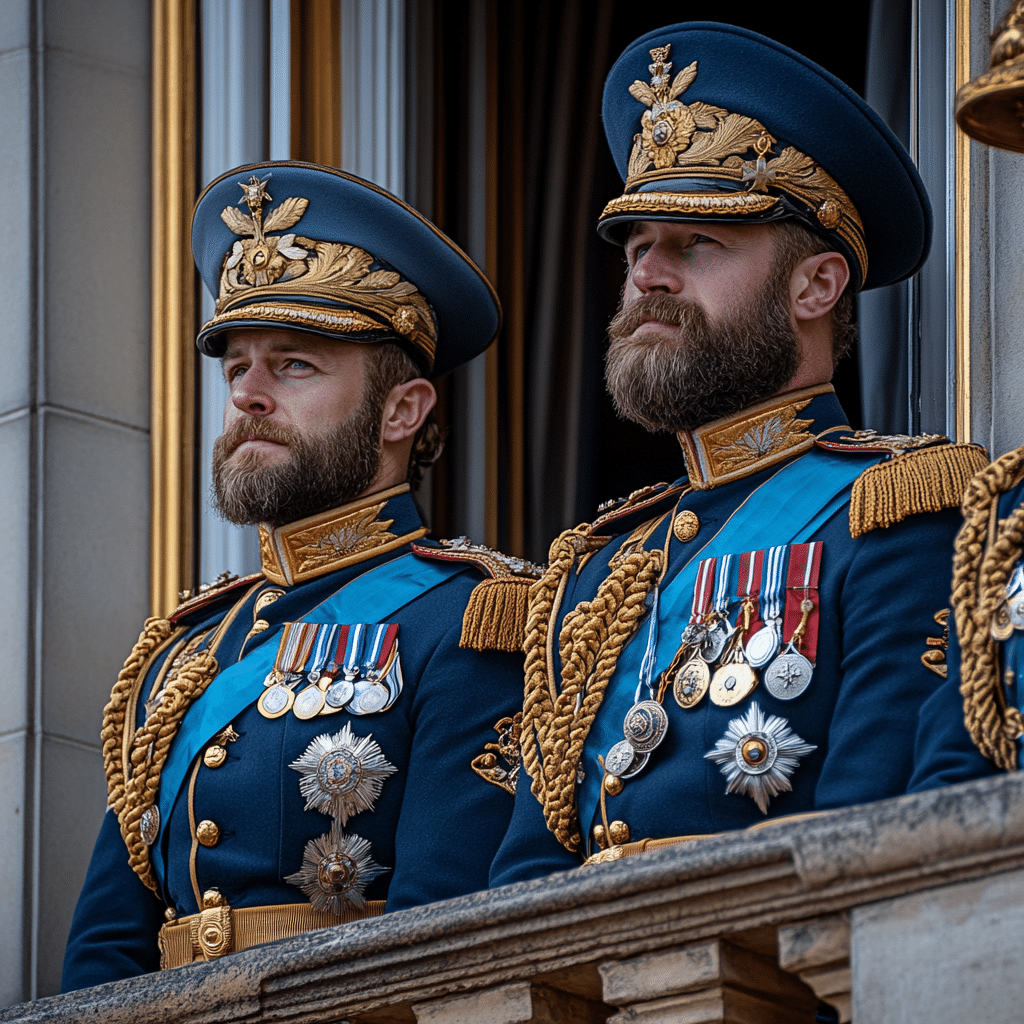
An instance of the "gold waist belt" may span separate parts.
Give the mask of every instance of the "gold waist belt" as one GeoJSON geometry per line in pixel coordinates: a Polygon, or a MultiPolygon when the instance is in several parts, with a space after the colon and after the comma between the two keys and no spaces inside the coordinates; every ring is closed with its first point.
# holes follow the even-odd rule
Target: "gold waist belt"
{"type": "Polygon", "coordinates": [[[383,914],[386,901],[367,901],[362,909],[346,909],[342,916],[314,910],[310,904],[293,904],[235,909],[225,906],[217,906],[163,925],[158,936],[161,969],[168,969],[197,961],[212,960],[224,955],[283,938],[383,914]]]}
{"type": "Polygon", "coordinates": [[[655,839],[645,839],[635,842],[616,845],[604,850],[600,850],[586,859],[583,866],[611,861],[666,847],[711,837],[717,834],[699,834],[687,836],[671,837],[655,839]]]}

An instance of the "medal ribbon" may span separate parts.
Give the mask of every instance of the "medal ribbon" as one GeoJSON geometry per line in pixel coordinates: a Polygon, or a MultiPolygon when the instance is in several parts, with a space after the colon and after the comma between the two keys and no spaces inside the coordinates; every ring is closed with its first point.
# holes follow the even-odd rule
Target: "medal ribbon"
{"type": "Polygon", "coordinates": [[[366,633],[366,625],[361,623],[351,625],[345,653],[344,670],[344,677],[351,681],[360,678],[359,666],[366,633]]]}
{"type": "Polygon", "coordinates": [[[316,637],[316,625],[311,623],[295,622],[285,625],[275,663],[275,671],[279,678],[300,674],[309,655],[316,637]]]}
{"type": "Polygon", "coordinates": [[[309,675],[319,674],[317,678],[321,675],[330,654],[334,647],[339,626],[335,624],[317,625],[315,642],[309,664],[309,675]]]}
{"type": "Polygon", "coordinates": [[[365,627],[373,630],[372,636],[365,646],[367,652],[362,664],[362,672],[363,678],[374,678],[380,674],[373,670],[381,668],[386,661],[386,656],[384,652],[386,636],[390,627],[386,624],[377,624],[365,627]]]}
{"type": "Polygon", "coordinates": [[[350,626],[346,624],[338,625],[338,631],[333,650],[330,656],[330,660],[323,671],[324,675],[328,676],[332,679],[336,679],[344,662],[344,654],[347,648],[350,626]]]}
{"type": "Polygon", "coordinates": [[[753,635],[763,624],[760,617],[758,600],[762,576],[762,568],[765,554],[764,549],[741,554],[739,559],[737,595],[741,602],[741,610],[746,598],[750,599],[751,612],[749,626],[746,632],[747,637],[753,635]]]}
{"type": "Polygon", "coordinates": [[[768,550],[767,557],[764,561],[764,571],[760,600],[762,616],[766,622],[778,624],[782,617],[783,595],[783,567],[788,545],[777,545],[768,550]]]}
{"type": "Polygon", "coordinates": [[[717,559],[713,557],[701,561],[698,568],[691,607],[690,624],[695,625],[705,621],[710,610],[712,587],[717,559]]]}
{"type": "Polygon", "coordinates": [[[724,618],[728,618],[728,613],[731,570],[734,558],[734,554],[725,554],[720,558],[717,576],[717,582],[713,610],[724,618]]]}
{"type": "Polygon", "coordinates": [[[811,600],[814,606],[808,618],[803,637],[798,639],[796,645],[798,649],[813,665],[816,661],[819,615],[818,586],[822,545],[820,541],[806,544],[794,544],[790,549],[784,629],[784,635],[788,634],[790,643],[804,616],[801,605],[805,599],[811,600]]]}

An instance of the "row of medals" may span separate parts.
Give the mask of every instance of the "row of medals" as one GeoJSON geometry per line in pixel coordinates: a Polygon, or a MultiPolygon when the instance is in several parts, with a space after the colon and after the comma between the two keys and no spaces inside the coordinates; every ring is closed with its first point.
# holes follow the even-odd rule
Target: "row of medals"
{"type": "Polygon", "coordinates": [[[351,671],[343,673],[340,679],[316,670],[305,674],[292,672],[282,674],[276,671],[270,672],[264,681],[265,689],[258,702],[258,709],[264,717],[273,719],[282,716],[290,710],[301,720],[309,720],[321,715],[335,714],[343,710],[356,715],[374,714],[388,708],[402,691],[401,672],[397,665],[398,646],[396,641],[384,669],[372,669],[363,676],[351,671]],[[305,678],[310,684],[296,694],[295,689],[305,678]]]}
{"type": "MultiPolygon", "coordinates": [[[[712,702],[723,707],[735,705],[750,695],[759,683],[757,670],[767,666],[764,676],[765,687],[777,700],[795,699],[807,689],[813,672],[812,662],[797,651],[793,640],[781,654],[777,653],[781,643],[781,623],[767,623],[743,643],[743,628],[730,626],[727,616],[711,613],[703,623],[689,624],[681,635],[681,656],[684,660],[673,681],[672,689],[675,700],[684,709],[694,708],[709,690],[712,702]],[[719,666],[712,675],[711,666],[717,662],[719,666]]],[[[648,699],[635,703],[626,714],[623,725],[624,738],[612,747],[605,760],[605,771],[618,778],[630,779],[644,770],[651,754],[662,742],[668,730],[668,715],[658,700],[648,699]]],[[[815,604],[806,598],[801,605],[804,627],[815,604]]]]}

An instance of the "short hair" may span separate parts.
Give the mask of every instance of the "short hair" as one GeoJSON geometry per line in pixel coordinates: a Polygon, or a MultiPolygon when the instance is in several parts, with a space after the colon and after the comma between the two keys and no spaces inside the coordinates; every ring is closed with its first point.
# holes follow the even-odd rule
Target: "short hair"
{"type": "MultiPolygon", "coordinates": [[[[424,375],[421,368],[404,349],[396,343],[385,341],[369,345],[366,363],[367,381],[367,394],[382,407],[384,400],[393,387],[424,375]]],[[[406,478],[413,490],[417,489],[427,470],[439,458],[444,446],[444,436],[435,416],[433,408],[414,437],[406,478]]]]}
{"type": "MultiPolygon", "coordinates": [[[[791,272],[800,261],[808,257],[835,250],[834,245],[810,231],[797,222],[791,220],[775,223],[776,230],[773,234],[776,258],[779,264],[791,272]]],[[[853,287],[849,282],[831,311],[833,370],[848,352],[856,339],[857,329],[853,321],[853,287]]]]}

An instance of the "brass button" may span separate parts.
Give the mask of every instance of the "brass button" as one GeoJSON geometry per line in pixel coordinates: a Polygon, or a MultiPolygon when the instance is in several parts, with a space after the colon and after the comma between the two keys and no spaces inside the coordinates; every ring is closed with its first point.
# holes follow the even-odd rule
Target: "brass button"
{"type": "Polygon", "coordinates": [[[609,824],[609,835],[613,844],[620,845],[629,842],[630,835],[630,831],[628,826],[625,822],[616,820],[609,824]]]}
{"type": "Polygon", "coordinates": [[[615,796],[620,794],[624,788],[624,783],[622,779],[610,774],[606,774],[604,780],[604,788],[609,795],[615,796]]]}
{"type": "Polygon", "coordinates": [[[201,844],[206,847],[213,847],[219,842],[220,836],[220,831],[219,827],[215,822],[208,820],[203,820],[196,826],[196,837],[201,844]]]}
{"type": "Polygon", "coordinates": [[[215,744],[207,748],[203,758],[205,766],[212,769],[217,768],[223,765],[227,758],[227,750],[222,746],[215,744]]]}
{"type": "Polygon", "coordinates": [[[673,531],[677,539],[682,542],[692,541],[698,534],[700,527],[700,522],[698,516],[690,510],[683,510],[676,515],[673,524],[673,531]]]}
{"type": "Polygon", "coordinates": [[[596,844],[603,851],[607,846],[607,841],[604,826],[599,824],[593,827],[593,837],[596,844]]]}

